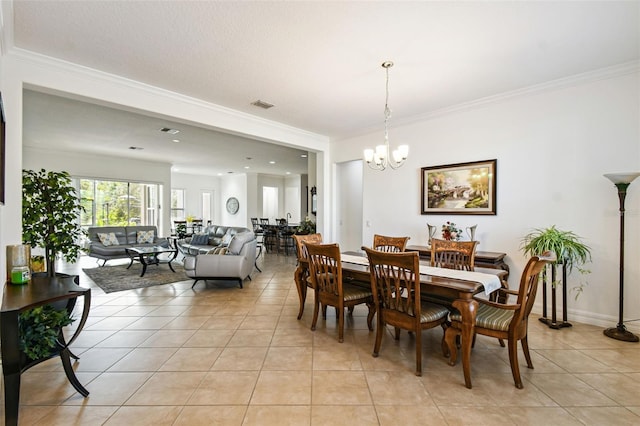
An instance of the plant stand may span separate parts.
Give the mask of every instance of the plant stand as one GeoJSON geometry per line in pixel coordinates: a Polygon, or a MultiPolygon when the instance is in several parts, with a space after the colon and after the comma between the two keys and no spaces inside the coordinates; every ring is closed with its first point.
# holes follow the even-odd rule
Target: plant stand
{"type": "Polygon", "coordinates": [[[557,299],[557,270],[556,265],[551,265],[551,320],[547,316],[547,268],[544,269],[542,274],[543,294],[543,313],[539,321],[546,324],[553,329],[572,327],[572,324],[567,321],[567,284],[566,286],[567,276],[566,265],[562,263],[562,282],[559,284],[562,288],[562,322],[557,322],[557,313],[556,309],[557,299]]]}

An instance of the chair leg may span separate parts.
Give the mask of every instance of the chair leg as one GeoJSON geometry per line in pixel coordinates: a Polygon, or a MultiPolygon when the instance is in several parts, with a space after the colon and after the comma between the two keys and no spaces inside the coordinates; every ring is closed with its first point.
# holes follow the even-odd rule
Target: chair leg
{"type": "Polygon", "coordinates": [[[445,340],[449,354],[449,365],[454,366],[457,360],[457,346],[456,342],[458,334],[458,331],[453,327],[448,327],[445,333],[445,340]]]}
{"type": "Polygon", "coordinates": [[[194,283],[193,283],[191,288],[193,289],[195,285],[196,285],[199,280],[200,279],[195,279],[194,283]]]}
{"type": "Polygon", "coordinates": [[[528,368],[533,369],[534,367],[531,358],[528,345],[528,341],[527,336],[524,336],[521,340],[521,342],[527,365],[528,368]]]}
{"type": "Polygon", "coordinates": [[[517,339],[509,339],[507,343],[508,344],[508,348],[510,364],[516,388],[521,389],[523,388],[523,386],[519,370],[518,360],[517,353],[517,339]]]}
{"type": "Polygon", "coordinates": [[[336,307],[336,310],[338,310],[338,325],[339,329],[338,332],[339,334],[338,339],[340,343],[343,343],[344,339],[344,308],[345,307],[341,306],[340,307],[336,307]]]}
{"type": "Polygon", "coordinates": [[[300,306],[299,309],[299,313],[297,319],[300,320],[303,314],[306,300],[307,291],[307,287],[305,283],[299,283],[301,284],[295,283],[298,285],[299,297],[300,306]]]}
{"type": "Polygon", "coordinates": [[[367,303],[368,309],[369,309],[367,318],[367,322],[369,330],[369,331],[373,331],[373,320],[376,310],[375,305],[372,303],[367,303]]]}
{"type": "Polygon", "coordinates": [[[399,327],[395,327],[395,340],[399,340],[400,334],[400,329],[399,327]]]}
{"type": "Polygon", "coordinates": [[[448,327],[447,323],[446,322],[441,324],[441,326],[443,329],[443,334],[441,342],[441,348],[443,352],[443,356],[445,357],[449,357],[450,353],[448,346],[445,340],[446,331],[448,327]]]}
{"type": "Polygon", "coordinates": [[[373,357],[378,357],[383,333],[386,328],[381,315],[379,311],[378,313],[378,317],[376,333],[376,337],[374,345],[373,354],[372,352],[373,357]]]}
{"type": "Polygon", "coordinates": [[[418,376],[422,376],[422,347],[421,340],[422,334],[421,330],[416,330],[415,342],[416,346],[416,373],[414,373],[418,376]]]}
{"type": "MultiPolygon", "coordinates": [[[[318,297],[318,293],[316,290],[315,294],[314,311],[311,328],[312,331],[315,331],[319,312],[320,308],[320,303],[318,297]]],[[[323,310],[326,309],[325,305],[324,307],[323,305],[323,310]]]]}

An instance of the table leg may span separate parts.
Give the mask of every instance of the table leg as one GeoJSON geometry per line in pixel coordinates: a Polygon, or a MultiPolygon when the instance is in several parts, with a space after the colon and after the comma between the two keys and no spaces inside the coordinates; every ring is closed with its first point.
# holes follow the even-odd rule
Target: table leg
{"type": "Polygon", "coordinates": [[[5,425],[17,425],[19,406],[21,374],[19,344],[18,321],[18,311],[2,313],[2,321],[0,321],[1,336],[2,366],[4,382],[5,425]]]}
{"type": "Polygon", "coordinates": [[[470,373],[470,361],[472,344],[473,340],[477,309],[478,309],[478,302],[472,299],[458,299],[453,302],[452,306],[460,311],[462,319],[462,326],[461,345],[460,349],[462,354],[462,364],[466,387],[470,389],[472,388],[470,373]]]}
{"type": "Polygon", "coordinates": [[[72,385],[79,393],[85,397],[89,395],[89,391],[85,389],[79,381],[76,376],[70,361],[70,353],[67,347],[60,352],[60,358],[61,358],[65,373],[69,381],[72,385]]]}
{"type": "Polygon", "coordinates": [[[139,262],[141,263],[142,267],[142,271],[140,275],[140,277],[143,277],[146,271],[147,265],[147,263],[143,254],[139,254],[139,262]]]}

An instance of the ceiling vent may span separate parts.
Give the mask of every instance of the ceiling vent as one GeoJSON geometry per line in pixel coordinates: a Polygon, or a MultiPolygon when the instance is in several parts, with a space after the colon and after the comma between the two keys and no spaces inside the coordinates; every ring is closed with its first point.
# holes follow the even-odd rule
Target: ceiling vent
{"type": "Polygon", "coordinates": [[[143,147],[131,146],[127,149],[132,150],[141,150],[145,149],[143,147]]]}
{"type": "Polygon", "coordinates": [[[250,104],[264,109],[268,109],[273,107],[274,105],[263,101],[261,100],[257,100],[253,102],[250,104]]]}
{"type": "Polygon", "coordinates": [[[180,132],[180,131],[176,129],[172,129],[167,127],[164,127],[160,129],[160,131],[166,133],[174,135],[180,132]]]}

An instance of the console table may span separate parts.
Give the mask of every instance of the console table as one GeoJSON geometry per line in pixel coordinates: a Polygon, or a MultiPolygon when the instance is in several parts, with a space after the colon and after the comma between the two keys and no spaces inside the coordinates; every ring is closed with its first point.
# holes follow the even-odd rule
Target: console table
{"type": "MultiPolygon", "coordinates": [[[[504,270],[508,274],[503,278],[506,282],[508,278],[509,272],[509,266],[504,261],[506,253],[493,252],[481,251],[477,251],[475,257],[475,265],[479,267],[504,270]]],[[[405,250],[418,252],[420,257],[426,260],[430,260],[431,254],[431,248],[427,246],[415,245],[408,245],[405,250]]]]}
{"type": "Polygon", "coordinates": [[[70,357],[76,358],[70,351],[69,346],[77,337],[83,328],[89,314],[91,295],[91,289],[78,286],[75,281],[78,277],[72,276],[58,276],[54,277],[34,276],[29,284],[23,285],[14,285],[5,283],[0,314],[0,331],[1,351],[4,382],[5,406],[5,422],[6,426],[18,424],[18,416],[20,389],[20,374],[41,362],[56,356],[60,356],[65,373],[69,381],[78,392],[86,397],[90,393],[79,383],[71,364],[70,357]],[[67,343],[61,329],[58,338],[59,345],[50,356],[36,360],[29,360],[19,349],[20,338],[19,334],[18,319],[20,312],[43,305],[61,302],[64,309],[71,313],[79,296],[83,296],[84,302],[82,314],[74,334],[67,343]]]}

